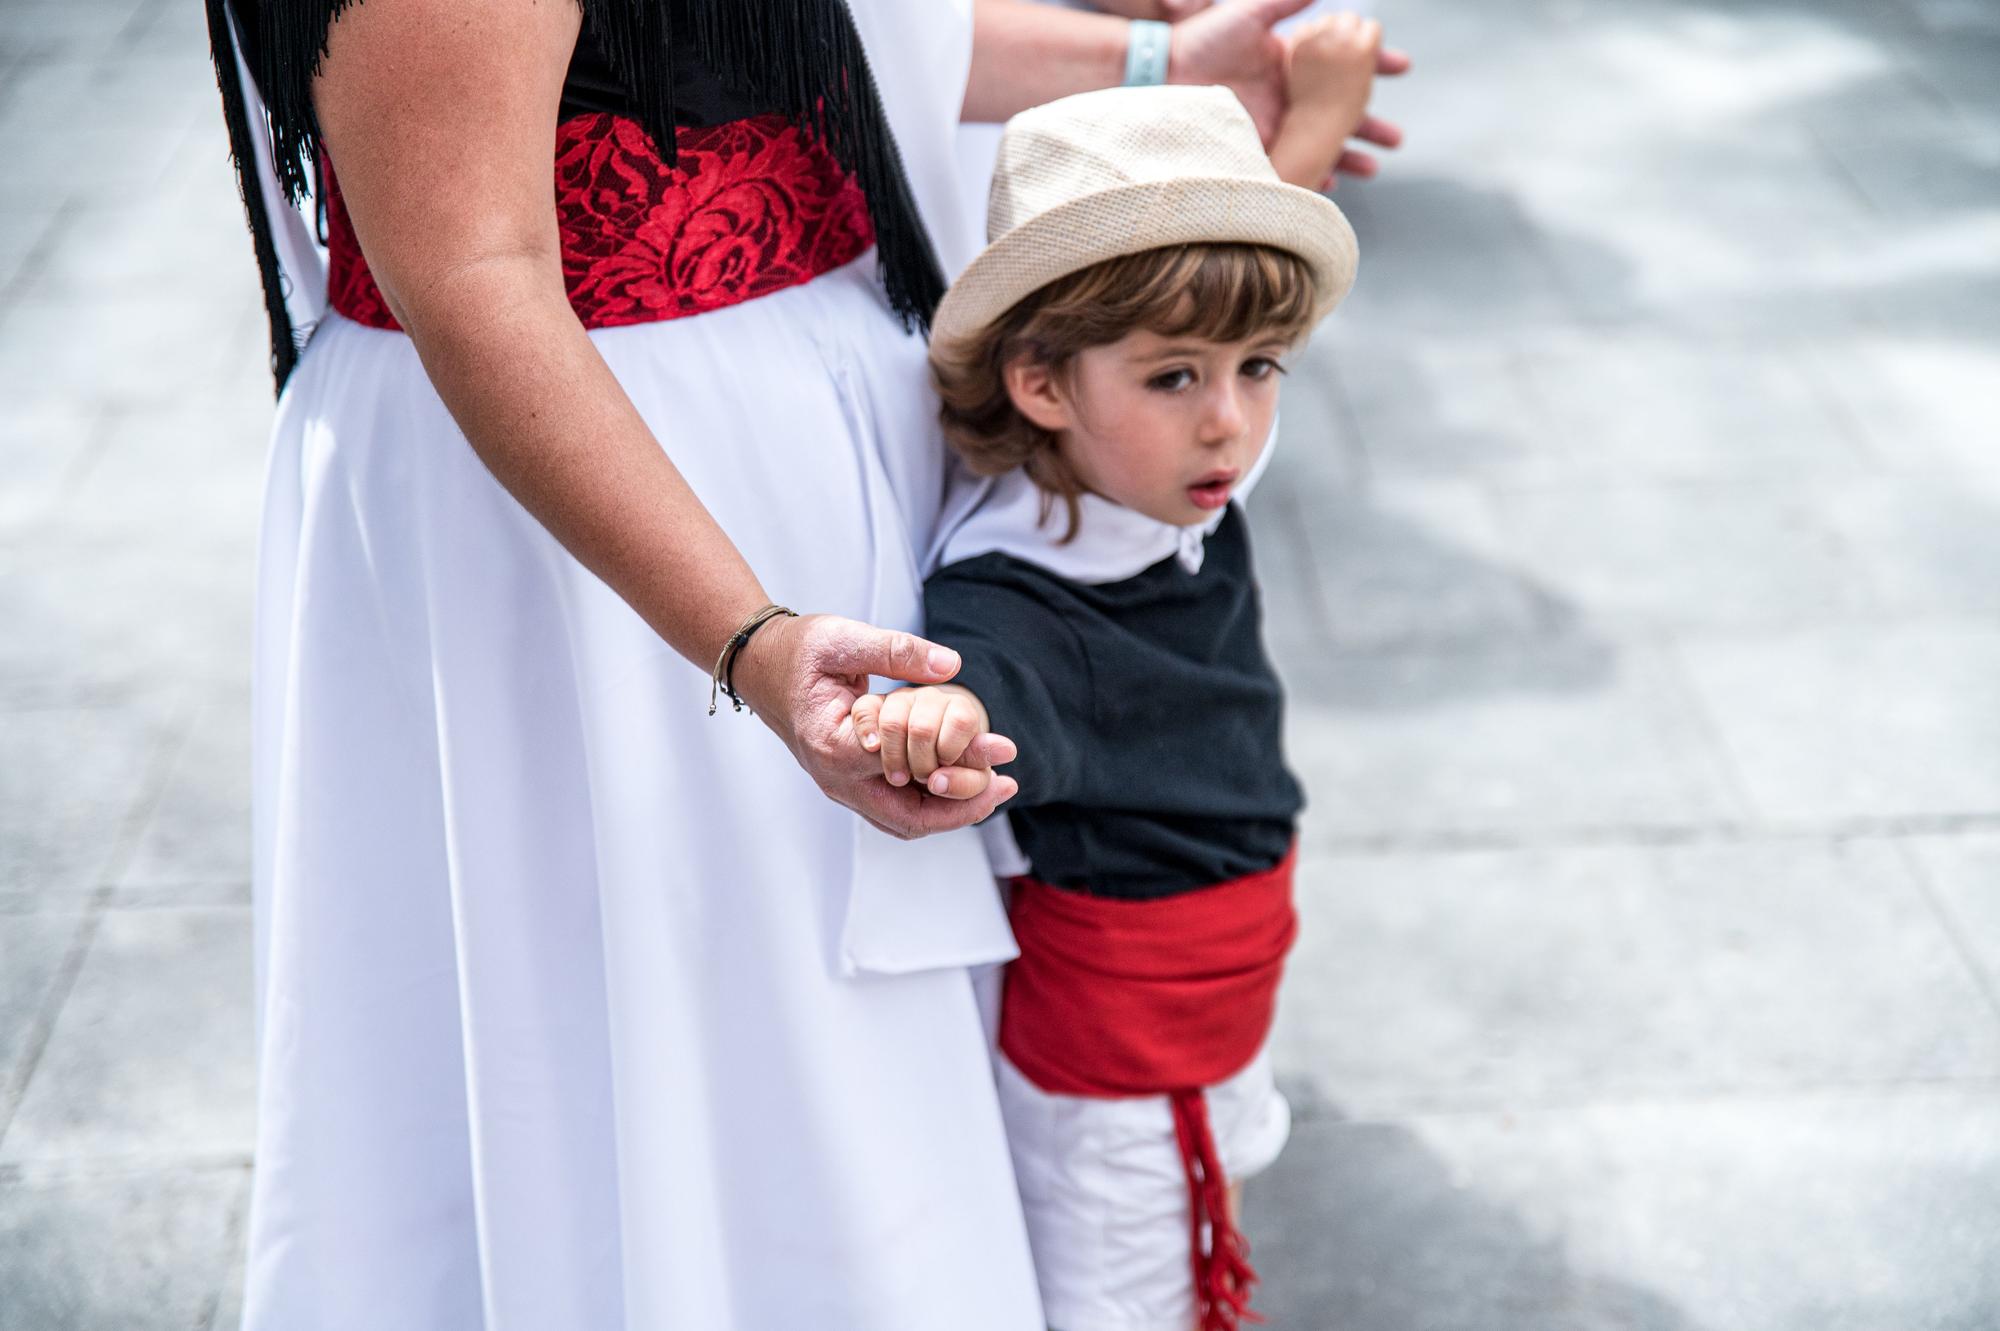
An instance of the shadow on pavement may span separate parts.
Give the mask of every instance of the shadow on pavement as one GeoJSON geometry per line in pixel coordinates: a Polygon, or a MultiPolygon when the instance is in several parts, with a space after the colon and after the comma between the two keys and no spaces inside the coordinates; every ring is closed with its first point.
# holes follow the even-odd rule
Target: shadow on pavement
{"type": "Polygon", "coordinates": [[[1262,1280],[1255,1304],[1270,1331],[1700,1331],[1673,1303],[1640,1286],[1575,1270],[1565,1258],[1562,1238],[1536,1235],[1521,1216],[1456,1184],[1445,1167],[1407,1128],[1391,1125],[1348,1125],[1322,1119],[1300,1122],[1278,1166],[1246,1186],[1245,1225],[1262,1280]]]}

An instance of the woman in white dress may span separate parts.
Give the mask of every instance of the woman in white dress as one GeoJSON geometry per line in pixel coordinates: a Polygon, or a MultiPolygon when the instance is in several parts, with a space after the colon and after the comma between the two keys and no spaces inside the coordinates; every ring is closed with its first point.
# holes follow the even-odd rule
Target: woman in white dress
{"type": "MultiPolygon", "coordinates": [[[[1049,26],[982,4],[976,60],[970,0],[714,0],[364,0],[207,0],[225,101],[265,280],[281,387],[265,507],[254,700],[260,1115],[244,1324],[259,1331],[657,1331],[1029,1331],[1042,1323],[967,968],[1009,956],[1012,942],[970,825],[1007,797],[1010,781],[966,770],[948,799],[887,785],[841,721],[871,673],[935,680],[954,668],[912,633],[944,465],[918,335],[942,279],[925,234],[959,244],[952,130],[961,112],[988,117],[1122,77],[1123,29],[1099,15],[1049,26]],[[814,614],[770,619],[740,648],[731,682],[756,715],[707,714],[711,665],[734,633],[772,599],[814,614]],[[310,187],[324,214],[326,257],[289,202],[310,187]]],[[[1173,75],[1267,94],[1277,79],[1267,29],[1293,3],[1249,4],[1173,75]]]]}

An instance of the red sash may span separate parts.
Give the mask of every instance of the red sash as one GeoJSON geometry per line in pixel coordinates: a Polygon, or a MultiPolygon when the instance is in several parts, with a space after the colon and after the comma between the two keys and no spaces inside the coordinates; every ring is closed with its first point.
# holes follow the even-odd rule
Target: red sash
{"type": "Polygon", "coordinates": [[[1283,962],[1298,928],[1291,899],[1295,849],[1270,869],[1206,889],[1154,900],[1100,898],[1022,878],[1014,880],[1012,920],[1022,953],[1006,970],[999,1047],[1030,1082],[1051,1093],[1109,1098],[1168,1095],[1191,1198],[1191,1255],[1202,1331],[1228,1331],[1247,1316],[1253,1273],[1246,1243],[1227,1215],[1226,1188],[1201,1089],[1225,1080],[1250,1062],[1269,1034],[1283,962]]]}

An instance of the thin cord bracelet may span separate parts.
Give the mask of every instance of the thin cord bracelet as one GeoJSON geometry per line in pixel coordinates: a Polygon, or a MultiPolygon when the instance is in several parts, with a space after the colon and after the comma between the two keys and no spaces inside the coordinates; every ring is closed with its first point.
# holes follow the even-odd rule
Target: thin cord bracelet
{"type": "Polygon", "coordinates": [[[733,711],[741,712],[746,706],[733,687],[733,672],[736,659],[753,634],[768,622],[781,617],[797,617],[796,612],[784,606],[768,604],[748,618],[726,642],[711,673],[711,697],[707,715],[714,716],[718,709],[718,693],[729,698],[733,711]]]}
{"type": "Polygon", "coordinates": [[[734,668],[751,638],[763,625],[781,617],[796,617],[794,612],[779,606],[776,612],[761,619],[744,631],[740,640],[725,662],[722,692],[731,699],[733,710],[744,710],[746,706],[734,688],[733,681],[734,668]]]}

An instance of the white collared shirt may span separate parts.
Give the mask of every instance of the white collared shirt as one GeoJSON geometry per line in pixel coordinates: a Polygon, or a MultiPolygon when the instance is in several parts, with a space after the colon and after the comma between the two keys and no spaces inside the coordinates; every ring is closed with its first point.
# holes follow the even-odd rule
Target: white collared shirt
{"type": "MultiPolygon", "coordinates": [[[[1061,542],[1068,523],[1062,501],[1051,503],[1022,469],[996,477],[975,477],[962,467],[954,467],[936,542],[925,567],[928,571],[996,551],[1032,563],[1070,581],[1093,585],[1130,578],[1172,555],[1192,574],[1201,571],[1205,540],[1222,523],[1227,506],[1200,523],[1182,526],[1158,520],[1091,493],[1079,497],[1079,520],[1074,540],[1061,542]]],[[[1278,423],[1274,420],[1271,435],[1229,502],[1242,504],[1264,472],[1275,446],[1278,423]]]]}

